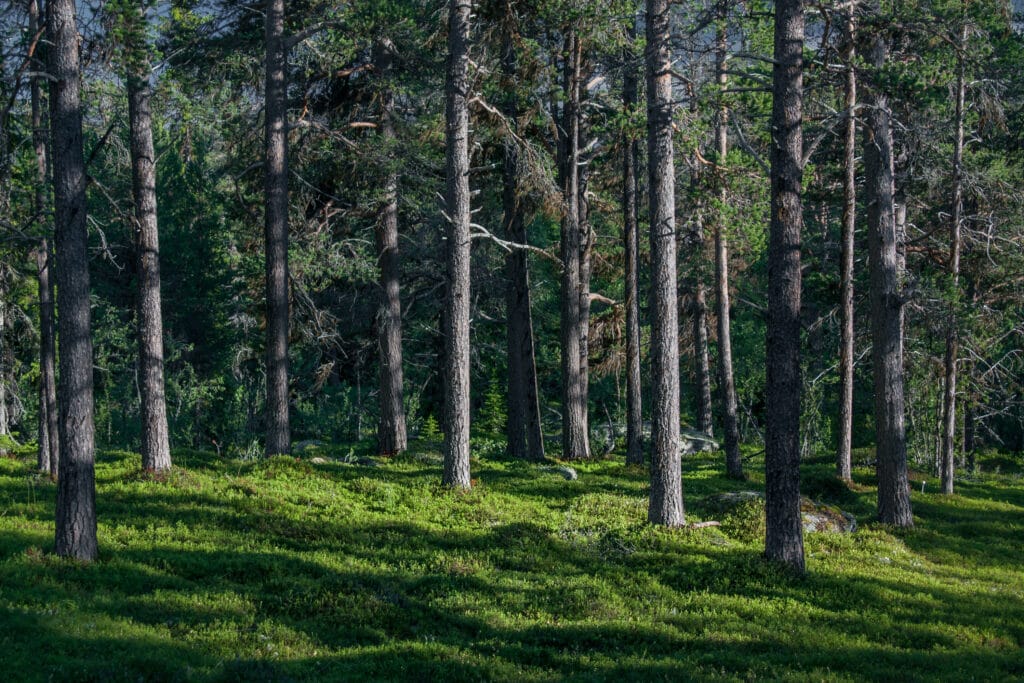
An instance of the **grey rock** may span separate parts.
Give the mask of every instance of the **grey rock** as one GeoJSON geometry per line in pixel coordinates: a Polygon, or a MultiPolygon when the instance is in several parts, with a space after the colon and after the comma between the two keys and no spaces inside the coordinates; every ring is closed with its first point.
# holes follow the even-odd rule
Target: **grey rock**
{"type": "MultiPolygon", "coordinates": [[[[855,516],[834,506],[816,502],[806,497],[801,498],[801,513],[803,530],[807,533],[854,533],[857,529],[857,522],[855,516]]],[[[753,500],[763,500],[764,496],[761,492],[753,491],[740,491],[718,494],[708,499],[709,507],[718,512],[727,512],[733,508],[753,500]]]]}

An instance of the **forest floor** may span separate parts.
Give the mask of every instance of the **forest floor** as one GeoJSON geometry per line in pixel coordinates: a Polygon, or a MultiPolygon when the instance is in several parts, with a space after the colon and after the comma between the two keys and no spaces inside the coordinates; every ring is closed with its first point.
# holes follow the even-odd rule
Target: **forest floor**
{"type": "Polygon", "coordinates": [[[137,455],[102,451],[97,466],[100,560],[85,566],[52,557],[55,485],[35,474],[30,452],[0,460],[0,659],[6,680],[478,680],[750,680],[1008,680],[1024,678],[1024,483],[1018,469],[959,481],[956,496],[921,493],[920,475],[913,476],[914,531],[898,531],[875,524],[873,472],[857,468],[854,490],[836,484],[826,461],[806,463],[804,488],[811,496],[834,502],[857,516],[861,528],[853,535],[811,534],[806,537],[808,574],[796,579],[760,559],[763,522],[754,510],[716,517],[707,503],[715,493],[763,487],[762,462],[751,459],[749,483],[727,480],[717,453],[690,456],[683,465],[689,521],[721,519],[722,527],[669,531],[646,526],[646,473],[611,460],[575,465],[580,479],[568,482],[552,469],[501,460],[473,461],[474,490],[462,494],[441,489],[439,456],[430,448],[372,468],[330,461],[331,451],[248,463],[185,450],[176,453],[177,468],[161,482],[140,473],[137,455]]]}

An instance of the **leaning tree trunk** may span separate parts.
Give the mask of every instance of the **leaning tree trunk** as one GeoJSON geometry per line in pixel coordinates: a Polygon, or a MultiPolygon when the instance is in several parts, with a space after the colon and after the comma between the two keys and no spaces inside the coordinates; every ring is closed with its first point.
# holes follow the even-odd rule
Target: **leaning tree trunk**
{"type": "Polygon", "coordinates": [[[562,457],[571,460],[587,459],[590,455],[586,379],[583,373],[581,359],[587,347],[583,344],[584,326],[581,294],[584,290],[582,257],[585,244],[581,214],[579,158],[580,144],[580,90],[582,50],[581,42],[573,30],[566,36],[564,84],[566,98],[563,118],[561,171],[563,195],[565,205],[561,230],[561,253],[563,264],[561,287],[561,364],[563,382],[562,457]]]}
{"type": "MultiPolygon", "coordinates": [[[[507,430],[508,452],[512,457],[542,461],[545,456],[540,411],[538,381],[536,368],[528,260],[526,250],[516,248],[507,256],[507,323],[508,387],[508,415],[507,430]]],[[[504,145],[503,184],[503,227],[507,239],[517,244],[526,244],[527,238],[525,215],[519,193],[519,152],[516,140],[509,134],[504,145]]],[[[503,29],[502,60],[502,77],[506,95],[503,111],[509,125],[515,132],[519,114],[516,88],[517,70],[517,57],[511,25],[513,19],[509,16],[503,29]]]]}
{"type": "Polygon", "coordinates": [[[469,455],[470,405],[470,212],[469,164],[468,63],[471,0],[449,0],[448,58],[445,91],[447,206],[446,246],[446,270],[447,284],[443,335],[445,339],[445,431],[443,485],[467,489],[471,486],[469,455]]]}
{"type": "Polygon", "coordinates": [[[139,361],[139,374],[141,405],[142,469],[152,472],[161,472],[171,469],[171,459],[165,398],[163,336],[161,303],[158,224],[157,215],[155,157],[151,124],[149,69],[147,64],[138,72],[127,75],[133,194],[135,203],[137,272],[139,277],[137,301],[139,361]]]}
{"type": "Polygon", "coordinates": [[[648,518],[651,523],[669,526],[685,525],[680,460],[678,326],[676,278],[676,253],[673,136],[673,101],[670,45],[669,41],[670,7],[668,0],[647,0],[647,87],[650,229],[652,296],[652,432],[651,485],[648,518]]]}
{"type": "MultiPolygon", "coordinates": [[[[380,415],[378,425],[378,452],[383,455],[395,455],[407,449],[406,417],[403,402],[403,374],[402,317],[400,291],[400,263],[398,217],[398,174],[393,156],[395,148],[395,135],[393,119],[393,94],[388,90],[381,95],[381,121],[380,132],[386,147],[388,168],[385,180],[384,197],[379,213],[376,228],[376,238],[381,296],[377,320],[378,327],[380,415]]],[[[394,48],[389,41],[377,41],[375,61],[384,78],[390,77],[394,48]]]]}
{"type": "MultiPolygon", "coordinates": [[[[727,476],[741,480],[744,476],[739,446],[738,410],[732,359],[728,241],[723,211],[720,207],[714,228],[715,248],[715,264],[718,346],[718,369],[721,399],[723,404],[723,430],[727,476]]],[[[728,199],[725,167],[728,151],[728,108],[724,101],[724,92],[728,84],[727,64],[728,46],[726,24],[728,5],[722,0],[718,7],[720,24],[716,37],[716,68],[719,91],[718,119],[716,123],[716,136],[718,197],[720,206],[724,207],[728,199]]]]}
{"type": "Polygon", "coordinates": [[[941,481],[943,493],[952,494],[954,490],[955,456],[955,446],[957,371],[959,340],[957,320],[961,250],[961,224],[963,201],[963,170],[965,91],[965,63],[963,53],[967,38],[967,24],[964,16],[958,52],[955,113],[955,137],[953,155],[953,177],[949,265],[950,287],[950,300],[946,323],[946,346],[944,362],[943,434],[940,458],[941,481]]]}
{"type": "Polygon", "coordinates": [[[265,242],[267,339],[266,346],[267,402],[265,455],[285,454],[290,452],[288,338],[289,330],[288,202],[287,57],[287,43],[284,31],[284,0],[269,0],[266,10],[265,161],[265,242]]]}
{"type": "Polygon", "coordinates": [[[801,371],[800,364],[801,239],[802,223],[802,88],[804,17],[803,0],[778,0],[775,5],[771,169],[771,218],[768,257],[768,322],[766,352],[767,372],[766,401],[766,557],[801,572],[805,569],[799,492],[801,371]]]}
{"type": "Polygon", "coordinates": [[[846,18],[846,42],[843,55],[846,66],[845,96],[846,116],[844,129],[843,192],[841,275],[841,319],[839,411],[839,431],[837,455],[837,475],[846,482],[851,480],[851,461],[855,354],[854,301],[855,231],[856,219],[856,121],[855,112],[857,93],[854,10],[857,0],[851,0],[846,18]]]}
{"type": "MultiPolygon", "coordinates": [[[[626,399],[627,413],[626,436],[626,463],[639,465],[643,463],[641,362],[640,344],[639,267],[638,182],[637,165],[639,154],[639,143],[628,129],[623,139],[623,213],[624,222],[623,241],[625,260],[626,368],[626,399]]],[[[623,110],[629,117],[638,105],[638,80],[636,70],[632,63],[635,55],[632,49],[624,51],[623,110]]],[[[632,25],[628,30],[631,39],[636,35],[632,25]]]]}
{"type": "MultiPolygon", "coordinates": [[[[878,515],[881,522],[901,527],[913,527],[909,490],[904,422],[903,319],[903,301],[901,292],[894,196],[893,145],[888,98],[877,84],[872,89],[866,130],[864,134],[865,194],[868,215],[870,284],[878,488],[878,515]]],[[[867,61],[876,71],[884,67],[888,54],[888,45],[885,35],[876,33],[871,42],[867,61]]],[[[872,10],[878,15],[877,2],[872,10]]]]}
{"type": "MultiPolygon", "coordinates": [[[[41,471],[49,473],[52,478],[57,478],[59,470],[59,432],[56,393],[56,350],[54,307],[54,288],[52,276],[52,265],[54,261],[50,241],[44,237],[40,242],[36,255],[40,309],[40,364],[39,457],[38,464],[41,471]]],[[[34,199],[34,209],[38,226],[41,234],[48,234],[50,227],[47,219],[48,145],[48,134],[43,91],[43,78],[34,74],[31,80],[32,139],[36,161],[36,189],[34,199]]],[[[39,0],[29,0],[30,34],[35,35],[39,30],[41,13],[39,0]]]]}
{"type": "Polygon", "coordinates": [[[51,123],[53,150],[54,213],[56,229],[55,247],[60,256],[56,263],[57,305],[59,310],[60,368],[58,391],[60,402],[59,430],[61,443],[55,531],[55,551],[57,555],[86,561],[95,559],[98,551],[96,531],[94,455],[93,353],[90,332],[89,259],[86,223],[86,178],[83,151],[80,94],[79,36],[77,28],[74,0],[51,0],[47,4],[48,53],[51,82],[51,123]]]}

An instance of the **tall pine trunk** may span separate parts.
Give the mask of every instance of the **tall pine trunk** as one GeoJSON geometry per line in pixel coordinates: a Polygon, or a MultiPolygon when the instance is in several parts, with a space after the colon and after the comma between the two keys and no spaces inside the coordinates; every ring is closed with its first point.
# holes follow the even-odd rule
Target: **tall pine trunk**
{"type": "MultiPolygon", "coordinates": [[[[903,303],[901,291],[894,194],[894,169],[891,115],[886,95],[876,82],[871,89],[866,129],[864,133],[865,195],[868,216],[871,306],[878,490],[878,515],[881,522],[902,527],[913,527],[906,456],[903,353],[903,303]]],[[[889,49],[886,36],[880,31],[875,31],[866,59],[876,71],[885,67],[889,49]]],[[[877,18],[879,14],[877,1],[871,11],[877,18]]]]}
{"type": "Polygon", "coordinates": [[[443,485],[466,489],[471,486],[469,456],[470,411],[470,221],[469,154],[468,73],[471,0],[449,0],[448,51],[445,93],[447,205],[446,246],[446,270],[447,284],[443,335],[445,342],[445,431],[443,485]]]}
{"type": "Polygon", "coordinates": [[[48,49],[51,99],[50,115],[53,147],[54,210],[58,259],[56,263],[57,299],[60,346],[59,405],[60,460],[55,521],[55,553],[60,556],[89,561],[97,557],[94,458],[93,353],[90,332],[90,293],[86,220],[86,178],[83,151],[80,91],[79,39],[74,0],[51,0],[47,4],[48,49]]]}
{"type": "Polygon", "coordinates": [[[266,364],[267,386],[265,455],[287,454],[290,450],[288,337],[289,331],[288,202],[287,43],[284,31],[284,0],[269,0],[266,7],[265,157],[265,257],[267,338],[266,343],[266,364]]]}
{"type": "MultiPolygon", "coordinates": [[[[385,180],[384,195],[375,231],[379,273],[380,299],[377,320],[378,332],[380,413],[377,432],[379,453],[383,455],[395,455],[407,449],[406,417],[403,402],[402,314],[400,292],[400,263],[398,213],[398,173],[395,167],[395,133],[393,119],[393,97],[389,84],[386,91],[381,94],[381,109],[380,132],[386,147],[388,169],[385,180]]],[[[384,78],[390,77],[394,49],[389,41],[379,40],[375,46],[375,62],[384,78]]]]}
{"type": "MultiPolygon", "coordinates": [[[[540,410],[538,380],[536,368],[528,257],[525,250],[515,249],[507,257],[507,292],[508,417],[507,428],[508,453],[513,457],[541,461],[545,456],[540,410]]],[[[526,244],[527,238],[525,215],[519,193],[519,149],[511,134],[504,144],[502,205],[504,234],[508,240],[518,244],[526,244]]],[[[517,76],[517,56],[514,42],[512,13],[510,8],[503,27],[501,60],[503,84],[506,94],[502,112],[514,132],[518,126],[519,106],[516,88],[517,76]]]]}
{"type": "MultiPolygon", "coordinates": [[[[718,328],[718,372],[722,406],[724,441],[727,476],[741,480],[744,476],[739,446],[738,410],[732,359],[728,240],[723,212],[720,208],[714,227],[715,253],[715,282],[718,328]]],[[[728,84],[727,64],[728,52],[727,20],[728,4],[723,0],[718,4],[719,24],[716,34],[716,73],[719,90],[719,100],[715,134],[716,139],[718,196],[720,206],[724,207],[728,199],[725,169],[728,152],[728,108],[724,101],[724,92],[728,84]]]]}
{"type": "Polygon", "coordinates": [[[584,220],[581,214],[581,190],[579,158],[581,133],[580,124],[582,49],[581,43],[574,30],[570,30],[565,39],[564,74],[565,103],[563,108],[561,156],[561,178],[565,206],[561,229],[561,253],[563,264],[561,284],[561,364],[563,382],[562,457],[571,460],[587,459],[590,454],[589,441],[587,381],[581,360],[586,352],[584,311],[581,305],[585,288],[583,256],[585,247],[584,220]]]}
{"type": "Polygon", "coordinates": [[[767,373],[766,400],[766,557],[801,572],[805,569],[800,504],[800,410],[801,392],[800,339],[802,199],[802,108],[804,17],[803,0],[779,0],[775,6],[771,166],[771,218],[768,257],[768,321],[766,351],[767,373]]]}
{"type": "MultiPolygon", "coordinates": [[[[143,59],[138,69],[131,67],[127,80],[129,107],[130,149],[132,168],[132,188],[135,205],[136,231],[136,253],[138,281],[137,310],[139,361],[139,377],[141,400],[142,469],[159,473],[171,468],[171,459],[165,398],[163,338],[161,303],[158,225],[155,161],[150,104],[151,94],[148,60],[143,59]]],[[[137,18],[140,23],[145,19],[140,13],[137,18]]]]}
{"type": "Polygon", "coordinates": [[[836,465],[838,477],[846,481],[851,481],[851,458],[853,413],[855,333],[854,322],[854,281],[856,209],[856,121],[857,82],[855,59],[855,11],[856,0],[851,0],[845,22],[845,42],[843,54],[846,69],[844,95],[846,111],[844,130],[843,183],[843,203],[841,249],[841,292],[840,296],[841,318],[839,413],[839,433],[836,465]]]}
{"type": "Polygon", "coordinates": [[[957,369],[959,350],[959,337],[957,321],[957,309],[959,298],[960,263],[961,255],[961,224],[963,204],[963,157],[965,129],[964,117],[966,84],[964,51],[967,39],[967,21],[964,15],[958,45],[955,115],[955,134],[953,155],[952,202],[950,233],[950,253],[949,257],[950,299],[946,323],[946,346],[944,362],[943,429],[940,463],[941,482],[943,493],[952,494],[954,490],[957,369]]]}
{"type": "MultiPolygon", "coordinates": [[[[56,394],[56,347],[54,309],[53,256],[50,240],[44,237],[35,251],[40,312],[40,346],[39,443],[38,468],[55,479],[58,475],[60,446],[56,394]]],[[[34,74],[31,80],[32,141],[36,160],[36,188],[34,198],[34,209],[40,233],[46,235],[50,230],[47,216],[49,167],[48,155],[48,133],[43,92],[43,78],[34,74]]],[[[36,35],[40,28],[41,13],[39,0],[29,0],[29,34],[36,35]]]]}
{"type": "MultiPolygon", "coordinates": [[[[626,463],[639,465],[644,462],[643,449],[642,393],[641,376],[639,281],[639,225],[638,178],[637,169],[639,153],[639,143],[627,129],[623,142],[623,234],[625,282],[626,346],[626,463]]],[[[639,86],[636,67],[632,64],[636,56],[631,48],[624,51],[623,108],[628,117],[637,108],[639,86]]],[[[635,28],[630,25],[628,32],[631,42],[635,35],[635,28]]]]}
{"type": "Polygon", "coordinates": [[[683,526],[685,522],[681,476],[679,410],[680,401],[677,286],[676,281],[675,176],[673,147],[673,102],[670,43],[670,3],[666,0],[647,0],[647,84],[650,232],[652,295],[652,331],[651,348],[652,370],[652,431],[651,486],[648,515],[650,523],[668,526],[683,526]]]}

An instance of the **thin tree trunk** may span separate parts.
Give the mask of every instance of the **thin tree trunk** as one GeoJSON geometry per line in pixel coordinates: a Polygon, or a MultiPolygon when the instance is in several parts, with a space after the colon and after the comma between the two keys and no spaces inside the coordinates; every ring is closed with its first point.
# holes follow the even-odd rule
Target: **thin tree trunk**
{"type": "Polygon", "coordinates": [[[766,351],[767,373],[766,400],[766,557],[801,572],[805,569],[800,506],[800,407],[801,395],[800,336],[802,199],[802,88],[804,17],[803,0],[779,0],[775,6],[771,167],[771,219],[768,258],[768,325],[766,351]]]}
{"type": "Polygon", "coordinates": [[[561,286],[561,338],[563,390],[562,441],[563,458],[573,460],[586,459],[590,456],[588,427],[586,378],[583,374],[581,359],[586,351],[586,345],[582,343],[585,332],[581,303],[584,286],[582,256],[585,246],[580,204],[581,188],[579,168],[580,128],[580,103],[582,47],[576,33],[572,31],[566,36],[564,85],[566,97],[563,115],[563,131],[561,172],[565,211],[562,219],[561,244],[563,271],[561,286]]]}
{"type": "MultiPolygon", "coordinates": [[[[707,321],[707,297],[702,273],[697,273],[696,278],[694,298],[693,333],[694,350],[696,361],[698,393],[697,430],[709,437],[713,437],[713,425],[711,387],[711,374],[709,356],[709,343],[707,321]]],[[[699,251],[703,252],[703,231],[701,231],[701,238],[697,244],[699,251]]],[[[699,259],[703,259],[703,254],[694,255],[699,259]]]]}
{"type": "MultiPolygon", "coordinates": [[[[163,338],[161,302],[158,224],[156,188],[155,156],[152,133],[148,60],[144,60],[145,66],[137,73],[129,74],[127,80],[129,106],[130,140],[136,225],[136,257],[139,282],[137,300],[139,360],[139,373],[141,404],[142,467],[145,471],[160,472],[171,469],[171,460],[165,398],[163,338]]],[[[145,21],[140,13],[139,22],[145,21]]]]}
{"type": "Polygon", "coordinates": [[[668,526],[685,525],[681,472],[679,432],[679,375],[678,314],[676,280],[675,175],[673,149],[673,103],[670,43],[670,3],[666,0],[647,0],[647,50],[646,61],[648,125],[649,186],[652,299],[652,433],[651,486],[648,515],[650,523],[668,526]]]}
{"type": "MultiPolygon", "coordinates": [[[[873,359],[878,487],[878,515],[881,522],[901,527],[913,527],[906,456],[903,353],[903,309],[898,252],[894,194],[893,150],[890,112],[887,95],[876,85],[872,88],[867,125],[864,135],[865,193],[868,217],[873,359]]],[[[880,32],[875,33],[866,59],[875,70],[883,68],[888,56],[887,38],[880,32]]],[[[872,11],[877,17],[879,10],[876,1],[872,11]]]]}
{"type": "MultiPolygon", "coordinates": [[[[744,478],[739,443],[738,411],[732,357],[728,241],[724,217],[721,212],[716,218],[714,229],[715,245],[715,263],[718,346],[718,368],[721,398],[723,405],[723,426],[727,476],[737,479],[744,478]]],[[[716,68],[719,91],[718,119],[716,123],[716,148],[719,167],[717,175],[719,202],[724,207],[728,199],[724,169],[728,152],[728,108],[724,101],[724,92],[728,84],[727,63],[728,53],[727,18],[728,4],[722,0],[718,7],[720,24],[716,36],[716,68]]]]}
{"type": "Polygon", "coordinates": [[[9,355],[6,345],[7,307],[10,286],[7,279],[6,267],[0,264],[0,436],[9,435],[10,431],[9,413],[7,403],[7,381],[8,373],[6,365],[9,355]]]}
{"type": "Polygon", "coordinates": [[[90,297],[86,219],[86,178],[83,153],[80,93],[79,37],[76,20],[74,0],[51,0],[47,4],[48,52],[51,81],[51,115],[56,249],[60,256],[56,263],[57,305],[59,309],[60,369],[58,392],[60,399],[60,458],[55,531],[55,551],[57,555],[88,561],[95,559],[98,551],[96,532],[94,455],[93,355],[90,331],[90,297]]]}
{"type": "MultiPolygon", "coordinates": [[[[516,249],[507,256],[507,351],[509,367],[508,386],[508,415],[507,430],[508,452],[512,457],[542,461],[545,456],[541,420],[533,333],[528,256],[525,251],[516,249]]],[[[526,221],[519,195],[519,152],[516,141],[509,136],[504,145],[503,188],[503,221],[505,234],[510,241],[520,244],[527,243],[526,221]]],[[[511,8],[503,28],[502,63],[502,78],[507,97],[504,103],[504,114],[511,127],[516,128],[519,114],[516,88],[517,72],[517,56],[514,43],[511,8]]]]}
{"type": "Polygon", "coordinates": [[[443,485],[466,489],[471,486],[469,456],[470,406],[470,207],[468,138],[469,134],[468,96],[469,82],[468,73],[471,2],[467,0],[449,0],[448,62],[446,72],[446,163],[447,191],[446,268],[447,284],[443,333],[446,353],[445,432],[443,485]]]}
{"type": "Polygon", "coordinates": [[[35,253],[38,277],[38,290],[40,305],[40,406],[38,466],[40,471],[49,473],[52,478],[57,478],[59,470],[59,432],[56,397],[55,374],[55,349],[53,287],[51,276],[52,255],[48,240],[44,238],[35,253]]]}
{"type": "Polygon", "coordinates": [[[851,0],[845,22],[846,39],[843,55],[846,66],[845,96],[846,116],[844,131],[843,184],[844,199],[842,220],[841,287],[840,301],[841,309],[841,319],[839,411],[839,434],[837,454],[837,476],[845,481],[851,481],[851,463],[855,353],[854,302],[855,231],[856,221],[856,117],[857,85],[855,56],[855,14],[856,0],[851,0]]]}
{"type": "MultiPolygon", "coordinates": [[[[56,398],[54,306],[54,289],[51,275],[53,259],[50,241],[44,237],[36,251],[40,313],[40,342],[39,453],[38,464],[41,471],[49,473],[52,478],[57,478],[59,467],[59,430],[56,398]]],[[[49,178],[47,141],[48,135],[45,107],[43,96],[43,79],[39,76],[32,76],[31,83],[32,140],[37,163],[34,208],[37,223],[41,234],[49,233],[49,223],[47,219],[47,183],[49,178]]],[[[41,13],[39,0],[29,0],[29,30],[31,35],[36,35],[40,27],[41,13]]],[[[39,72],[46,66],[40,66],[39,72]]]]}
{"type": "MultiPolygon", "coordinates": [[[[644,460],[643,451],[643,437],[640,341],[639,272],[638,177],[637,168],[639,153],[639,142],[628,131],[623,142],[623,191],[625,278],[627,394],[626,455],[627,464],[642,464],[644,460]]],[[[631,61],[636,57],[631,48],[624,51],[623,109],[628,117],[637,108],[639,83],[636,70],[631,61]]],[[[631,44],[635,34],[635,27],[629,26],[628,33],[631,44]]]]}
{"type": "Polygon", "coordinates": [[[288,339],[289,331],[288,201],[287,58],[288,50],[284,30],[284,0],[268,0],[266,9],[265,162],[265,235],[267,330],[266,357],[267,390],[265,455],[286,454],[290,451],[288,339]]]}
{"type": "MultiPolygon", "coordinates": [[[[382,94],[380,132],[385,142],[389,166],[385,183],[385,192],[376,227],[376,238],[381,296],[378,318],[380,416],[377,433],[379,454],[393,456],[407,449],[406,419],[403,402],[403,374],[402,317],[400,291],[400,262],[398,216],[398,175],[393,158],[395,135],[392,112],[393,97],[390,90],[382,94]]],[[[388,41],[377,41],[375,61],[382,74],[387,78],[392,66],[393,47],[388,41]]]]}
{"type": "Polygon", "coordinates": [[[953,159],[953,182],[950,239],[949,271],[950,279],[950,299],[946,325],[946,347],[944,363],[943,432],[940,460],[941,480],[943,493],[952,494],[954,490],[957,369],[959,350],[959,337],[957,319],[957,308],[959,296],[960,263],[961,253],[961,224],[963,200],[963,157],[965,129],[964,117],[965,105],[965,66],[963,53],[967,38],[967,21],[963,16],[958,53],[955,113],[955,135],[953,159]]]}

